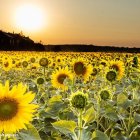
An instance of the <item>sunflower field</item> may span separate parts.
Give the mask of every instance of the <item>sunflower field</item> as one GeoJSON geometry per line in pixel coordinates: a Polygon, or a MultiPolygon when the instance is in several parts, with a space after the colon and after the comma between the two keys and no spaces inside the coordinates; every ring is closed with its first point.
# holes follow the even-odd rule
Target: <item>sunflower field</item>
{"type": "Polygon", "coordinates": [[[90,53],[54,52],[1,52],[0,55],[0,140],[140,140],[140,54],[132,53],[90,53]]]}

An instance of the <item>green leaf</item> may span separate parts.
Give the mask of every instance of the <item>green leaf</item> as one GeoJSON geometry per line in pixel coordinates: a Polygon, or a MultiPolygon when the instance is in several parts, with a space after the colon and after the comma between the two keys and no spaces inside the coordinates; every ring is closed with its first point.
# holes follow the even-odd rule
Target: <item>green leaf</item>
{"type": "Polygon", "coordinates": [[[92,136],[92,140],[109,140],[108,136],[102,132],[98,130],[97,130],[93,132],[92,136]]]}
{"type": "Polygon", "coordinates": [[[54,123],[52,123],[53,127],[59,130],[60,132],[65,134],[74,133],[74,131],[76,127],[76,122],[72,121],[61,120],[59,121],[58,121],[54,123]]]}
{"type": "Polygon", "coordinates": [[[117,113],[113,112],[109,112],[104,116],[111,120],[115,122],[119,120],[119,116],[118,118],[117,113]]]}
{"type": "Polygon", "coordinates": [[[115,122],[119,120],[119,118],[116,112],[115,113],[116,109],[112,106],[110,105],[106,105],[108,106],[105,106],[105,115],[104,116],[109,119],[115,122]]]}
{"type": "Polygon", "coordinates": [[[127,97],[124,93],[120,93],[122,94],[118,94],[117,99],[118,106],[119,105],[124,104],[124,102],[126,102],[128,98],[127,97]]]}
{"type": "Polygon", "coordinates": [[[63,108],[64,104],[62,100],[62,96],[60,95],[56,95],[52,97],[48,102],[48,106],[45,111],[46,111],[47,115],[47,117],[51,117],[54,118],[52,117],[56,118],[57,117],[60,110],[61,109],[63,108]]]}
{"type": "Polygon", "coordinates": [[[118,95],[117,98],[117,102],[118,106],[120,106],[126,109],[127,108],[131,105],[131,101],[129,100],[128,99],[127,95],[126,95],[123,93],[122,93],[118,95]]]}
{"type": "Polygon", "coordinates": [[[82,136],[81,140],[91,140],[92,138],[92,133],[88,130],[84,129],[82,132],[82,136]]]}
{"type": "Polygon", "coordinates": [[[95,111],[93,107],[94,106],[91,107],[87,110],[83,116],[83,121],[84,119],[85,123],[89,123],[93,121],[94,121],[95,117],[95,111]]]}
{"type": "Polygon", "coordinates": [[[21,140],[41,140],[41,139],[38,132],[35,127],[31,124],[28,124],[27,126],[27,130],[24,130],[20,132],[19,133],[21,140]]]}
{"type": "Polygon", "coordinates": [[[134,117],[135,121],[140,122],[140,114],[136,113],[135,112],[134,117]]]}

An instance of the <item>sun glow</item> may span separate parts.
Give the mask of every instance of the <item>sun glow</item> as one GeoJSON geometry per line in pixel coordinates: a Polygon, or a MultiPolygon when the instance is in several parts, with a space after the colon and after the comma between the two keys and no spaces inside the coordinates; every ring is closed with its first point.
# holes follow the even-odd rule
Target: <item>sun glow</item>
{"type": "Polygon", "coordinates": [[[19,28],[24,31],[37,31],[42,29],[40,28],[43,28],[45,20],[44,17],[45,17],[43,12],[42,9],[37,6],[33,5],[23,5],[19,7],[18,7],[16,11],[15,21],[18,28],[19,28]]]}

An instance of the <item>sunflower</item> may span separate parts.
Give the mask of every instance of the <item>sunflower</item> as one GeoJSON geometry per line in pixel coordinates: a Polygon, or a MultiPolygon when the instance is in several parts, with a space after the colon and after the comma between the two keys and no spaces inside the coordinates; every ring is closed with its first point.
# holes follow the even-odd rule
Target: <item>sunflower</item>
{"type": "Polygon", "coordinates": [[[30,65],[30,69],[34,71],[35,70],[36,70],[41,66],[37,63],[33,63],[30,65]]]}
{"type": "Polygon", "coordinates": [[[2,69],[5,71],[9,71],[12,67],[12,59],[5,57],[7,58],[2,59],[2,69]]]}
{"type": "Polygon", "coordinates": [[[106,74],[106,79],[111,82],[115,81],[117,77],[117,75],[116,71],[112,70],[109,70],[106,74]]]}
{"type": "Polygon", "coordinates": [[[14,65],[14,69],[20,71],[22,70],[22,64],[19,60],[17,61],[16,61],[14,65]]]}
{"type": "Polygon", "coordinates": [[[70,98],[70,102],[73,107],[79,109],[84,109],[88,103],[88,94],[86,93],[80,92],[82,91],[78,91],[76,92],[71,94],[70,98]]]}
{"type": "Polygon", "coordinates": [[[72,66],[73,66],[73,70],[76,76],[78,77],[82,77],[84,80],[84,82],[86,82],[90,79],[89,78],[93,71],[93,69],[92,65],[87,63],[84,59],[80,58],[79,57],[77,61],[76,59],[71,63],[73,63],[72,66]]]}
{"type": "Polygon", "coordinates": [[[103,100],[107,100],[112,98],[112,95],[110,90],[106,88],[100,91],[100,98],[103,100]]]}
{"type": "Polygon", "coordinates": [[[132,61],[132,67],[134,67],[138,68],[139,60],[137,56],[135,56],[132,61]]]}
{"type": "Polygon", "coordinates": [[[41,58],[39,61],[39,65],[43,67],[47,67],[48,63],[48,59],[46,58],[41,58]]]}
{"type": "Polygon", "coordinates": [[[124,63],[121,61],[111,61],[110,64],[110,68],[116,71],[117,73],[117,80],[120,80],[124,75],[125,68],[124,67],[124,63]]]}
{"type": "Polygon", "coordinates": [[[57,56],[55,61],[57,65],[57,66],[62,65],[64,65],[63,58],[62,56],[57,56]]]}
{"type": "Polygon", "coordinates": [[[35,63],[36,59],[33,57],[30,59],[31,63],[35,63]]]}
{"type": "Polygon", "coordinates": [[[52,82],[53,87],[62,89],[63,90],[67,90],[68,88],[68,86],[64,84],[64,80],[67,78],[71,80],[73,79],[73,75],[72,74],[69,70],[68,67],[64,67],[66,68],[60,68],[53,73],[52,76],[51,82],[52,82]]]}
{"type": "Polygon", "coordinates": [[[38,77],[36,81],[37,84],[40,85],[44,84],[45,81],[43,77],[38,77]]]}
{"type": "Polygon", "coordinates": [[[0,133],[4,132],[6,134],[15,133],[15,132],[20,130],[21,129],[26,129],[26,124],[29,124],[30,121],[32,121],[34,115],[33,114],[38,106],[34,104],[31,104],[32,100],[34,99],[35,95],[30,92],[26,93],[26,86],[22,86],[24,85],[21,83],[20,83],[16,86],[14,86],[10,91],[9,87],[9,83],[10,82],[6,81],[5,85],[0,84],[0,133]]]}
{"type": "Polygon", "coordinates": [[[28,65],[28,61],[24,60],[22,63],[22,67],[25,68],[27,68],[29,64],[28,65]]]}

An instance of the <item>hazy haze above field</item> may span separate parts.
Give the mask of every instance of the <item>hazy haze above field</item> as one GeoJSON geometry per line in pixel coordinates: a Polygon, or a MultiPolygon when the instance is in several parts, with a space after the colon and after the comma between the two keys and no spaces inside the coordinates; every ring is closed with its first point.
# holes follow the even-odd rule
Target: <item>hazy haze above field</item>
{"type": "Polygon", "coordinates": [[[37,42],[41,40],[45,44],[87,44],[104,45],[121,46],[136,47],[140,47],[140,0],[0,0],[0,29],[10,32],[18,32],[22,31],[25,36],[30,36],[30,38],[37,42]],[[24,7],[28,7],[27,9],[24,7]]]}

